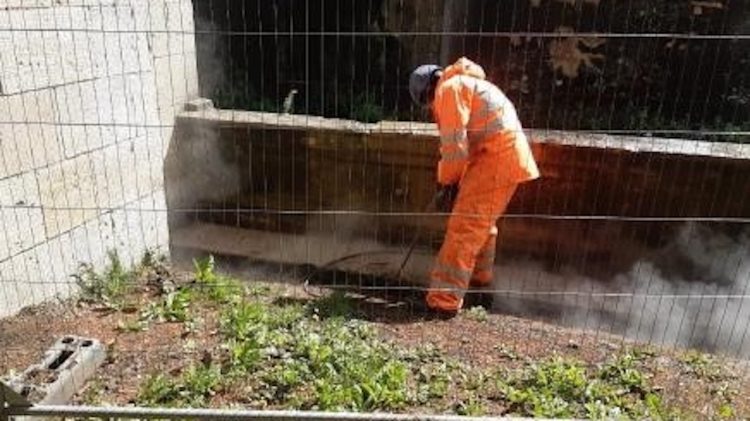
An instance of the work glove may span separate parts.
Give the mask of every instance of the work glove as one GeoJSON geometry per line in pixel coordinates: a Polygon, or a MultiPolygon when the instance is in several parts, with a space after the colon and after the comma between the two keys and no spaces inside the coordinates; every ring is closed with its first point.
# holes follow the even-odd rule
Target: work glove
{"type": "Polygon", "coordinates": [[[439,185],[436,200],[436,209],[440,212],[444,213],[448,213],[452,212],[459,190],[458,184],[453,184],[449,185],[439,185]]]}

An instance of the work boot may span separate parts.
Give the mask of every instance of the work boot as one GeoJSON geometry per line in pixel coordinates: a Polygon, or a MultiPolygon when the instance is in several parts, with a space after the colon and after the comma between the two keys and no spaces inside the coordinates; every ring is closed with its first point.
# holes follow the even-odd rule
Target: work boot
{"type": "Polygon", "coordinates": [[[416,303],[412,307],[415,312],[419,312],[425,315],[424,316],[425,320],[449,320],[454,318],[458,315],[459,311],[457,310],[445,310],[431,307],[427,304],[426,293],[419,302],[418,304],[416,303]]]}
{"type": "Polygon", "coordinates": [[[450,311],[434,309],[430,309],[429,313],[425,317],[426,320],[441,320],[446,321],[451,320],[457,316],[459,312],[456,310],[450,311]]]}

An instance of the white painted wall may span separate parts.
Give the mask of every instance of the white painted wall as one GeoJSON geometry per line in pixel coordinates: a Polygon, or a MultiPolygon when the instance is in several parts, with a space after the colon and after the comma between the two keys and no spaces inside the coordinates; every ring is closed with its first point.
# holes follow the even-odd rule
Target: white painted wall
{"type": "Polygon", "coordinates": [[[165,252],[168,240],[163,181],[163,162],[173,129],[175,113],[198,95],[192,0],[0,0],[0,317],[59,295],[69,294],[75,285],[71,277],[81,261],[104,265],[108,249],[116,248],[125,261],[139,258],[146,248],[161,247],[165,252]]]}

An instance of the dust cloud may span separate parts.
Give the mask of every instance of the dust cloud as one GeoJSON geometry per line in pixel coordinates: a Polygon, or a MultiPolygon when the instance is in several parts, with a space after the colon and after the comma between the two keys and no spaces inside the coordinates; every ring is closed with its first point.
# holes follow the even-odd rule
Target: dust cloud
{"type": "Polygon", "coordinates": [[[642,342],[685,348],[695,348],[741,358],[750,358],[750,338],[748,334],[750,317],[750,232],[746,231],[730,235],[696,224],[685,224],[668,245],[651,256],[639,260],[626,273],[621,273],[606,281],[594,279],[563,271],[554,273],[545,270],[537,264],[518,262],[500,267],[496,287],[499,291],[495,310],[519,315],[536,316],[562,324],[587,330],[611,333],[642,342]]]}

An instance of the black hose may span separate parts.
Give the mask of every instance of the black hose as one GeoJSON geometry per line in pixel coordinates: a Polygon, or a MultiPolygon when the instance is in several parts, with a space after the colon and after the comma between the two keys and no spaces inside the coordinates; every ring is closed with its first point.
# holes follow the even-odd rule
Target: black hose
{"type": "MultiPolygon", "coordinates": [[[[402,273],[412,254],[424,230],[424,226],[420,225],[417,230],[415,234],[404,258],[402,262],[396,275],[397,279],[401,278],[402,273]]],[[[428,212],[432,208],[436,207],[437,202],[441,199],[442,192],[437,192],[433,197],[431,201],[425,208],[423,212],[424,213],[428,212]]]]}
{"type": "MultiPolygon", "coordinates": [[[[389,254],[393,252],[389,250],[377,250],[373,251],[361,252],[341,257],[331,261],[318,268],[304,278],[303,289],[307,294],[316,298],[320,298],[320,295],[314,294],[309,291],[309,283],[312,278],[339,263],[356,258],[381,254],[389,254]]],[[[404,269],[414,251],[424,229],[420,224],[413,238],[395,277],[397,279],[401,278],[404,269]]],[[[443,193],[438,191],[424,209],[423,213],[427,212],[436,206],[443,193]]]]}
{"type": "Polygon", "coordinates": [[[360,252],[344,256],[331,261],[317,268],[303,279],[303,290],[309,295],[315,298],[319,298],[320,295],[312,293],[309,289],[311,279],[320,274],[328,270],[335,265],[350,260],[363,257],[376,255],[389,254],[394,253],[390,250],[377,250],[373,251],[360,252]]]}

